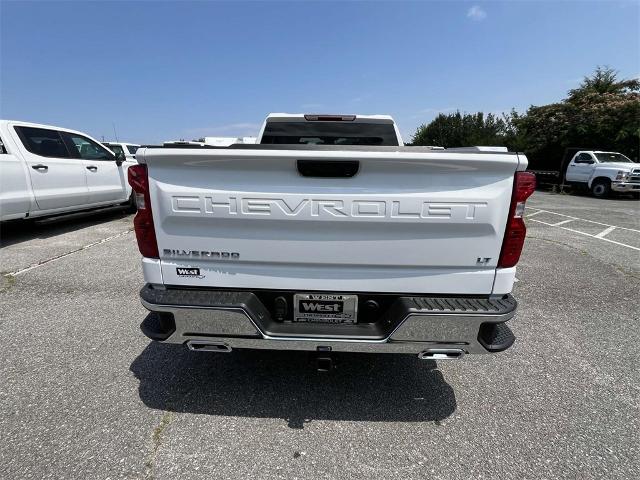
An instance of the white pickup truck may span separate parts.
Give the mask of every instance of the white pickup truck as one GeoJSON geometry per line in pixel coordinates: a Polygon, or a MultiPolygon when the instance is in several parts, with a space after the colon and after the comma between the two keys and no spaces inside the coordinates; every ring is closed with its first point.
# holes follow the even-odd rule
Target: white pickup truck
{"type": "Polygon", "coordinates": [[[575,153],[567,167],[565,178],[566,183],[586,187],[590,190],[595,197],[603,198],[609,196],[612,191],[630,193],[640,196],[640,166],[621,153],[598,151],[586,151],[582,150],[575,153]]]}
{"type": "Polygon", "coordinates": [[[134,221],[146,284],[141,291],[142,304],[151,312],[141,324],[142,331],[153,340],[187,345],[190,350],[224,352],[237,348],[308,350],[327,355],[334,351],[410,353],[425,359],[456,358],[469,354],[505,351],[515,339],[505,322],[515,315],[517,303],[510,294],[526,231],[523,220],[524,203],[534,190],[535,176],[525,171],[528,162],[523,155],[483,148],[443,149],[404,147],[394,121],[389,116],[270,114],[255,145],[172,147],[141,147],[136,154],[139,165],[129,168],[129,180],[137,196],[138,211],[134,221]]]}
{"type": "Polygon", "coordinates": [[[0,221],[56,215],[81,210],[126,203],[131,200],[131,189],[127,181],[127,168],[137,163],[117,155],[84,133],[59,127],[15,121],[0,120],[0,221]]]}

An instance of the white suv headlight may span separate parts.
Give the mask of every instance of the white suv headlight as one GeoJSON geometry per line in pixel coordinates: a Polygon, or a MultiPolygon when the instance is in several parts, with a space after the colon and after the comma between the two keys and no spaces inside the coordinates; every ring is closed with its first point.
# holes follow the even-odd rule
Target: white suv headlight
{"type": "Polygon", "coordinates": [[[629,172],[623,171],[618,171],[616,177],[616,181],[623,181],[627,179],[629,175],[629,172]]]}

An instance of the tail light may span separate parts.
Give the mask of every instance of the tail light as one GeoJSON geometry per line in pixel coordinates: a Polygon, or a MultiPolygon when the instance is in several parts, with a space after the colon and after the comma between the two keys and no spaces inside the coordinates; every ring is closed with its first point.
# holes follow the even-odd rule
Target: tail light
{"type": "Polygon", "coordinates": [[[145,257],[150,258],[159,258],[159,254],[153,220],[150,199],[147,166],[142,164],[132,166],[128,168],[128,181],[134,191],[137,208],[137,212],[134,221],[134,228],[140,253],[145,257]]]}
{"type": "Polygon", "coordinates": [[[506,268],[515,266],[518,262],[523,248],[526,234],[526,227],[523,218],[526,199],[534,192],[536,184],[536,178],[534,174],[529,172],[516,172],[515,177],[508,219],[501,251],[498,263],[498,267],[506,268]]]}

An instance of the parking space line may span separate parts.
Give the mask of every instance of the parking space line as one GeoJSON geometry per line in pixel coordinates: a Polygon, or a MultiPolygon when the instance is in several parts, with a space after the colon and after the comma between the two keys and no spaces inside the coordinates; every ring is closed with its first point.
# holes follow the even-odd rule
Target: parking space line
{"type": "Polygon", "coordinates": [[[565,220],[558,222],[554,224],[551,225],[553,226],[558,226],[571,222],[576,221],[573,219],[569,219],[565,220]]]}
{"type": "MultiPolygon", "coordinates": [[[[547,226],[551,226],[552,227],[556,225],[551,223],[550,223],[535,219],[533,219],[530,221],[542,224],[547,226]]],[[[566,230],[566,227],[565,228],[566,230]]]]}
{"type": "Polygon", "coordinates": [[[90,248],[120,237],[130,233],[134,230],[130,229],[125,231],[86,245],[74,250],[58,255],[31,265],[13,272],[7,273],[4,275],[5,277],[16,276],[26,272],[50,263],[78,252],[83,251],[90,248]]]}
{"type": "MultiPolygon", "coordinates": [[[[539,210],[525,216],[525,218],[529,218],[544,212],[543,210],[539,210]]],[[[532,207],[527,207],[527,209],[531,208],[532,207]]]]}
{"type": "MultiPolygon", "coordinates": [[[[551,211],[534,207],[527,207],[527,209],[532,209],[537,211],[525,217],[528,218],[538,213],[547,213],[567,218],[573,220],[577,220],[594,224],[601,225],[605,227],[613,227],[616,229],[626,230],[631,231],[636,233],[640,233],[640,230],[638,230],[626,227],[617,226],[595,221],[590,220],[572,216],[551,211]]],[[[546,223],[545,221],[540,223],[546,223]]],[[[552,224],[547,224],[552,226],[552,224]]]]}
{"type": "Polygon", "coordinates": [[[602,238],[617,228],[614,226],[610,226],[601,232],[595,235],[596,238],[602,238]]]}
{"type": "MultiPolygon", "coordinates": [[[[640,251],[640,248],[619,242],[603,237],[599,237],[595,235],[570,228],[562,226],[559,226],[558,228],[593,238],[611,243],[628,248],[635,250],[640,251]]],[[[539,220],[535,219],[531,219],[530,221],[542,224],[553,227],[557,225],[549,223],[539,220]]],[[[613,227],[616,228],[623,228],[621,227],[613,227]]]]}

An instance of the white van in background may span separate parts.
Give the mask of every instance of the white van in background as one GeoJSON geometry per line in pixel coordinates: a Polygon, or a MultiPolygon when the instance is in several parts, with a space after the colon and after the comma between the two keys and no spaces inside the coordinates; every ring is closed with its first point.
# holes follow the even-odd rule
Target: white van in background
{"type": "Polygon", "coordinates": [[[137,144],[123,142],[102,142],[103,145],[107,146],[113,153],[117,155],[121,152],[125,156],[127,160],[135,161],[135,155],[137,150],[141,145],[137,144]]]}
{"type": "Polygon", "coordinates": [[[117,155],[89,136],[81,132],[58,127],[17,121],[0,120],[0,221],[46,216],[105,206],[124,204],[132,201],[131,188],[127,182],[127,169],[136,163],[121,154],[117,155]]]}

